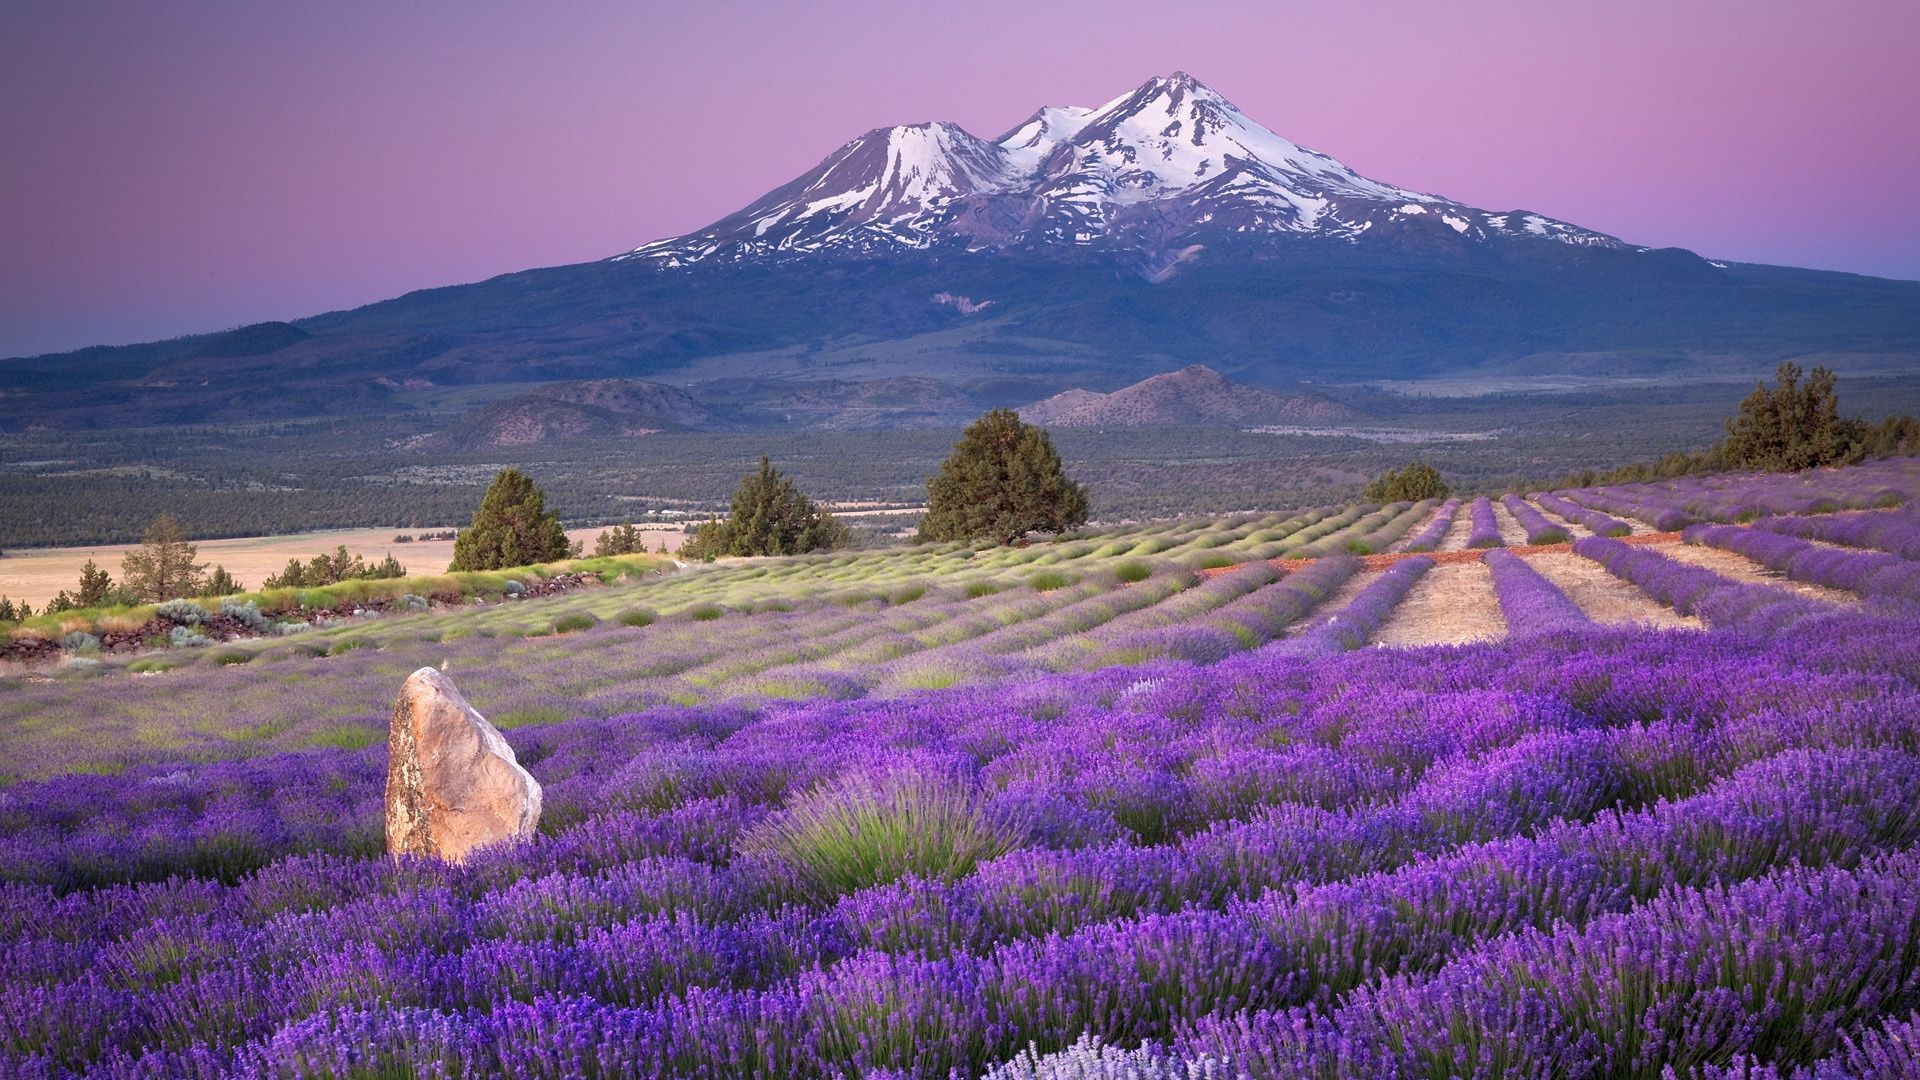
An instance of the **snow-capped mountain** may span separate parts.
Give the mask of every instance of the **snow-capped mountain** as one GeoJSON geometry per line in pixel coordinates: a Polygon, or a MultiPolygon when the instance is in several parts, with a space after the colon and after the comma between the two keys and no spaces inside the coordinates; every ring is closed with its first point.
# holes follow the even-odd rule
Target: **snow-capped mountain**
{"type": "Polygon", "coordinates": [[[1152,80],[1099,108],[1048,107],[994,141],[981,140],[953,123],[939,122],[877,129],[846,144],[811,171],[697,233],[645,245],[617,258],[649,260],[668,267],[707,261],[768,261],[823,253],[878,254],[905,249],[1097,248],[1131,257],[1150,273],[1163,272],[1213,245],[1315,237],[1358,242],[1371,235],[1448,241],[1541,240],[1586,247],[1625,247],[1610,236],[1524,211],[1493,212],[1369,179],[1329,156],[1298,146],[1257,123],[1216,92],[1183,72],[1152,80]]]}

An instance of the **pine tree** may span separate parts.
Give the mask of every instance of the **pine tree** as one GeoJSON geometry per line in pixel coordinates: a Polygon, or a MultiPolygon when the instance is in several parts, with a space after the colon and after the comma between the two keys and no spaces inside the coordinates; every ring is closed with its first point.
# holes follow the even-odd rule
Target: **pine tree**
{"type": "Polygon", "coordinates": [[[602,532],[596,540],[594,553],[596,557],[606,557],[632,554],[644,552],[644,537],[640,530],[628,521],[618,526],[602,532]]]}
{"type": "Polygon", "coordinates": [[[81,570],[77,591],[73,598],[73,605],[78,608],[92,608],[106,605],[113,591],[113,582],[109,573],[97,566],[93,560],[88,560],[81,570]]]}
{"type": "Polygon", "coordinates": [[[122,575],[126,588],[141,601],[159,601],[199,595],[204,587],[206,564],[193,562],[198,547],[188,541],[184,532],[170,514],[161,513],[149,527],[139,548],[123,556],[122,575]]]}
{"type": "Polygon", "coordinates": [[[468,528],[457,534],[451,571],[464,571],[500,569],[554,561],[566,558],[571,547],[556,515],[544,510],[544,496],[530,478],[513,467],[500,470],[485,494],[468,528]]]}
{"type": "Polygon", "coordinates": [[[1759,384],[1740,404],[1738,413],[1726,421],[1726,436],[1719,448],[1721,463],[1728,467],[1764,471],[1793,471],[1854,461],[1864,454],[1866,430],[1860,422],[1839,416],[1835,372],[1816,366],[1801,385],[1802,369],[1788,361],[1777,368],[1777,388],[1759,384]]]}
{"type": "Polygon", "coordinates": [[[715,518],[701,525],[683,550],[687,557],[704,559],[724,555],[788,555],[843,547],[851,541],[851,531],[802,492],[763,455],[758,470],[743,477],[732,498],[729,516],[724,520],[715,518]]]}
{"type": "Polygon", "coordinates": [[[244,588],[223,565],[215,565],[206,582],[202,595],[211,596],[227,596],[245,592],[244,588]]]}
{"type": "Polygon", "coordinates": [[[1014,410],[995,409],[968,426],[938,474],[928,481],[928,508],[920,526],[920,541],[969,541],[985,539],[1008,545],[1035,531],[1058,533],[1086,523],[1090,506],[1086,489],[1067,478],[1060,458],[1045,430],[1023,422],[1014,410]]]}

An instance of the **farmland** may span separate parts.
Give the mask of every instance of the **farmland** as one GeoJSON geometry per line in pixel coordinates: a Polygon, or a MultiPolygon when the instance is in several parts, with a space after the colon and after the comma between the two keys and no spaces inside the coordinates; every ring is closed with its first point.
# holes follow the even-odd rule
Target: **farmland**
{"type": "Polygon", "coordinates": [[[0,678],[0,1070],[22,1075],[1023,1076],[1238,1076],[1661,1075],[1665,1067],[1727,1077],[1884,1075],[1914,1069],[1920,975],[1920,459],[1780,476],[1744,476],[1094,528],[1021,547],[946,545],[716,563],[522,600],[490,596],[193,648],[104,650],[0,678]],[[408,672],[446,670],[547,790],[539,836],[453,865],[386,858],[381,834],[387,706],[408,672]]]}

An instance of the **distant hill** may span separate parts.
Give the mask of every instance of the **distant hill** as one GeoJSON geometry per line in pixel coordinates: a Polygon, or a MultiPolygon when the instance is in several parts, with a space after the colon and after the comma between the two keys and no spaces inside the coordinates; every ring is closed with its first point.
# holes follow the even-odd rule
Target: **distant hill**
{"type": "Polygon", "coordinates": [[[474,409],[431,440],[436,446],[454,450],[533,445],[551,440],[640,436],[664,430],[704,430],[718,426],[715,415],[680,389],[657,383],[626,379],[604,379],[548,385],[474,409]]]}
{"type": "Polygon", "coordinates": [[[1232,381],[1205,365],[1196,364],[1104,394],[1081,389],[1070,390],[1018,410],[1026,421],[1048,427],[1234,426],[1263,423],[1336,420],[1351,417],[1351,409],[1324,398],[1306,394],[1283,395],[1232,381]]]}

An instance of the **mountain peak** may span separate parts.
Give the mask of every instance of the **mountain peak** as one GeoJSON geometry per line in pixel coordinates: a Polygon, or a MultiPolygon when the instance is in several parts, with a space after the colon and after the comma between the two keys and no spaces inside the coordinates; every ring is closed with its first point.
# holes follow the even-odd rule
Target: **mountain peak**
{"type": "Polygon", "coordinates": [[[1292,143],[1248,117],[1227,99],[1183,70],[1153,78],[1099,107],[1045,107],[995,141],[983,140],[947,121],[877,128],[843,146],[814,169],[700,232],[642,246],[626,255],[669,268],[704,261],[756,262],[837,254],[863,257],[934,248],[1052,252],[1081,248],[1100,250],[1158,281],[1212,246],[1285,245],[1305,240],[1365,243],[1389,236],[1424,247],[1480,242],[1532,244],[1541,240],[1583,246],[1622,247],[1614,238],[1523,211],[1495,213],[1366,178],[1333,158],[1292,143]]]}

